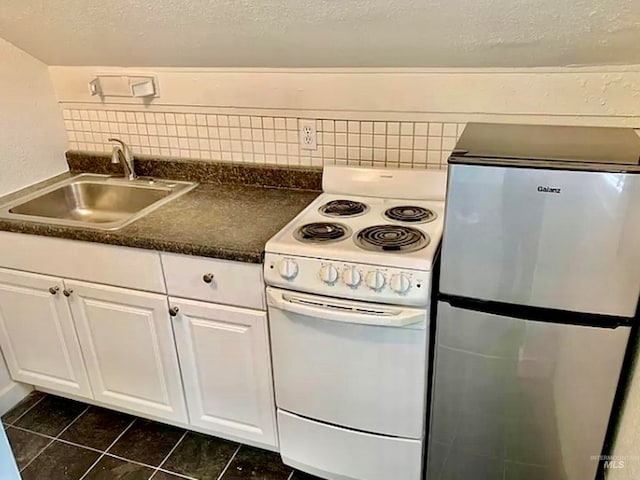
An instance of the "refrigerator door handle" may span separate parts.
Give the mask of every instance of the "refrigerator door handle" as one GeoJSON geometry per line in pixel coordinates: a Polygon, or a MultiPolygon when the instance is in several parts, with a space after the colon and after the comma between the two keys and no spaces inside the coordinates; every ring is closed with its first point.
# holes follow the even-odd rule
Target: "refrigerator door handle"
{"type": "Polygon", "coordinates": [[[498,315],[507,316],[512,318],[550,323],[555,323],[612,329],[631,326],[635,318],[590,313],[569,311],[547,308],[517,305],[501,302],[480,300],[452,295],[438,294],[438,300],[457,308],[498,315]]]}

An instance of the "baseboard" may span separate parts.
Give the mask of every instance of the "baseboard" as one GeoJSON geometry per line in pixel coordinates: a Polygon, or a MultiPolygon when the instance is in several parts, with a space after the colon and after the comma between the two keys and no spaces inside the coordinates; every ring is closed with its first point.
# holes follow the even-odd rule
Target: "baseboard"
{"type": "Polygon", "coordinates": [[[0,391],[0,415],[3,415],[12,408],[30,393],[34,388],[30,385],[24,384],[11,381],[7,386],[0,391]]]}

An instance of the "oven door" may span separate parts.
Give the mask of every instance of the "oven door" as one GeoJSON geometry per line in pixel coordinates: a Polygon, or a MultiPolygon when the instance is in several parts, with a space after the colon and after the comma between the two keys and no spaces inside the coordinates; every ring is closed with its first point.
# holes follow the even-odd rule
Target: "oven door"
{"type": "Polygon", "coordinates": [[[424,420],[427,342],[427,310],[341,300],[267,288],[277,408],[317,421],[377,434],[419,439],[424,436],[424,420]]]}
{"type": "Polygon", "coordinates": [[[640,175],[597,171],[575,171],[521,167],[487,166],[452,164],[449,171],[449,182],[443,242],[440,291],[449,295],[483,300],[580,312],[630,317],[635,314],[640,287],[640,175]]]}

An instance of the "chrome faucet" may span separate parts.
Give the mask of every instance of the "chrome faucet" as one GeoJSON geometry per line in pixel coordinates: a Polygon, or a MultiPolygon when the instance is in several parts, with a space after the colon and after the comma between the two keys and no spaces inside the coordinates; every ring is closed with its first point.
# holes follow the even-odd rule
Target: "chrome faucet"
{"type": "Polygon", "coordinates": [[[124,176],[129,180],[134,180],[138,178],[135,172],[134,159],[130,149],[124,142],[116,138],[109,138],[108,142],[116,142],[120,145],[114,145],[112,152],[112,164],[122,164],[124,171],[124,176]]]}

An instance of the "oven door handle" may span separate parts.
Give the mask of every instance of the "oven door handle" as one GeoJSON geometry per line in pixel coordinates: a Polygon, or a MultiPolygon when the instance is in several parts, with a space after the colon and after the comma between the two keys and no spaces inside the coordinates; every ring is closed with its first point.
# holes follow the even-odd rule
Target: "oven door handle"
{"type": "Polygon", "coordinates": [[[381,306],[377,305],[367,305],[337,300],[331,300],[287,293],[267,287],[267,301],[269,306],[280,310],[299,314],[323,320],[374,326],[393,327],[405,327],[410,326],[424,328],[424,322],[426,315],[423,310],[381,306]],[[420,323],[423,325],[414,325],[420,323]]]}

